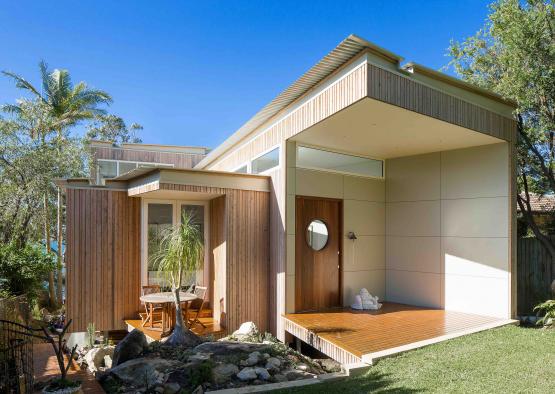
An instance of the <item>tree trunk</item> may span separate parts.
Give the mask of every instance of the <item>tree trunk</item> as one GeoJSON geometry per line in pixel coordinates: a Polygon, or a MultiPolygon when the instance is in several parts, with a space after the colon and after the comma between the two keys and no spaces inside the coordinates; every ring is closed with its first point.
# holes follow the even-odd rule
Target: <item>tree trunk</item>
{"type": "Polygon", "coordinates": [[[58,263],[57,272],[57,299],[60,304],[64,303],[63,302],[63,293],[62,295],[63,287],[63,253],[62,249],[63,239],[63,227],[62,229],[63,221],[63,198],[62,191],[61,187],[58,187],[57,194],[57,243],[58,247],[57,252],[57,259],[58,263]]]}
{"type": "Polygon", "coordinates": [[[173,287],[172,290],[174,294],[175,307],[176,313],[176,319],[173,331],[169,337],[165,344],[174,346],[179,345],[183,346],[192,347],[197,345],[201,343],[200,338],[190,330],[186,325],[183,318],[182,313],[180,297],[180,287],[173,287]]]}
{"type": "MultiPolygon", "coordinates": [[[[45,245],[47,253],[51,253],[50,236],[50,226],[48,206],[48,192],[45,192],[43,198],[44,220],[44,231],[45,245]]],[[[54,308],[57,304],[55,291],[54,278],[54,272],[50,270],[48,280],[48,285],[50,306],[54,308]]]]}

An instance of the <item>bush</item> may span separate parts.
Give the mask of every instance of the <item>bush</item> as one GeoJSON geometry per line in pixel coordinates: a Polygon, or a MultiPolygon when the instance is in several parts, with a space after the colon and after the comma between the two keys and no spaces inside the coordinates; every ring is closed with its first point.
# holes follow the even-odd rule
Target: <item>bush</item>
{"type": "Polygon", "coordinates": [[[46,253],[41,245],[29,244],[22,247],[15,246],[14,244],[0,244],[0,279],[0,292],[5,295],[16,296],[26,294],[30,302],[34,302],[43,286],[43,282],[47,277],[48,273],[55,269],[55,255],[46,253]]]}
{"type": "Polygon", "coordinates": [[[537,321],[537,325],[553,325],[553,321],[555,320],[555,300],[548,300],[538,305],[533,310],[538,312],[538,316],[543,313],[545,315],[537,321]]]}

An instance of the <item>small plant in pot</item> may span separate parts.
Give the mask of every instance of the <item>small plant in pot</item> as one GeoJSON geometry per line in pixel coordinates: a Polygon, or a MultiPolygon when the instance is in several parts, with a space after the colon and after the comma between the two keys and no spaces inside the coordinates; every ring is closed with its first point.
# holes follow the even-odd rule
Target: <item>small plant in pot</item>
{"type": "Polygon", "coordinates": [[[69,380],[67,377],[68,371],[72,364],[77,345],[72,348],[67,358],[67,362],[64,358],[64,350],[66,343],[66,341],[64,337],[72,321],[70,320],[60,328],[56,328],[52,326],[44,327],[42,328],[44,335],[43,339],[52,345],[56,356],[61,375],[60,376],[49,381],[48,385],[43,389],[43,393],[54,394],[65,394],[82,393],[81,386],[81,382],[76,380],[69,380]]]}

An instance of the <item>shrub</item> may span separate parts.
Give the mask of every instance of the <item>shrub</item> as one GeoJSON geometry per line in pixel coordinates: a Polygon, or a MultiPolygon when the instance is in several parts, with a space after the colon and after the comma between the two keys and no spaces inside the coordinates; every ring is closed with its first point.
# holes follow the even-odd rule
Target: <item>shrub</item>
{"type": "Polygon", "coordinates": [[[16,296],[26,294],[30,302],[34,302],[43,286],[43,282],[46,278],[48,273],[55,269],[55,255],[46,253],[41,245],[33,244],[28,244],[23,247],[19,247],[13,244],[0,244],[0,278],[2,278],[2,282],[0,282],[0,289],[4,295],[16,296]]]}
{"type": "Polygon", "coordinates": [[[538,312],[538,317],[542,313],[544,313],[544,316],[536,322],[539,325],[552,325],[555,320],[555,300],[548,300],[544,302],[537,305],[533,310],[538,312]]]}

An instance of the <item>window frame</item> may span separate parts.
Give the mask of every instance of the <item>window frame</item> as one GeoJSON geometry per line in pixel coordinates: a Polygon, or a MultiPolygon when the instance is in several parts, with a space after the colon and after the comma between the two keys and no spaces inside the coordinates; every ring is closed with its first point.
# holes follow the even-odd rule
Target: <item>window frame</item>
{"type": "Polygon", "coordinates": [[[102,180],[118,178],[120,175],[124,175],[120,171],[120,163],[135,163],[136,167],[134,168],[139,168],[140,165],[148,165],[153,166],[153,168],[159,167],[162,168],[174,168],[176,164],[150,162],[129,160],[105,159],[96,159],[95,168],[96,166],[96,180],[97,184],[101,184],[102,180]],[[116,176],[112,178],[107,178],[101,177],[99,169],[99,162],[116,162],[116,176]]]}
{"type": "MultiPolygon", "coordinates": [[[[141,238],[140,242],[141,270],[141,286],[148,285],[148,204],[172,204],[172,225],[175,225],[181,218],[181,205],[200,205],[204,207],[204,261],[203,268],[198,271],[202,273],[203,282],[205,282],[205,273],[209,272],[210,256],[210,215],[209,210],[210,206],[209,201],[199,200],[167,199],[152,199],[142,198],[141,207],[141,238]]],[[[209,283],[202,283],[207,287],[209,283]]]]}
{"type": "Polygon", "coordinates": [[[268,149],[265,150],[261,153],[253,157],[249,162],[249,172],[250,174],[259,175],[266,175],[270,172],[275,170],[276,169],[281,167],[282,161],[281,153],[282,151],[282,146],[281,144],[277,144],[268,149]],[[278,164],[275,166],[267,169],[259,173],[254,173],[252,170],[252,165],[254,161],[267,154],[271,152],[276,149],[278,149],[278,164]]]}
{"type": "Polygon", "coordinates": [[[314,145],[306,144],[296,144],[295,149],[295,167],[298,168],[319,171],[327,172],[370,179],[384,180],[386,172],[386,160],[379,158],[359,154],[355,154],[339,150],[334,150],[314,145]],[[301,147],[318,150],[330,153],[334,153],[349,156],[366,159],[377,161],[380,161],[382,164],[382,176],[374,176],[351,172],[329,169],[321,167],[315,167],[309,166],[299,165],[299,148],[301,147]]]}

